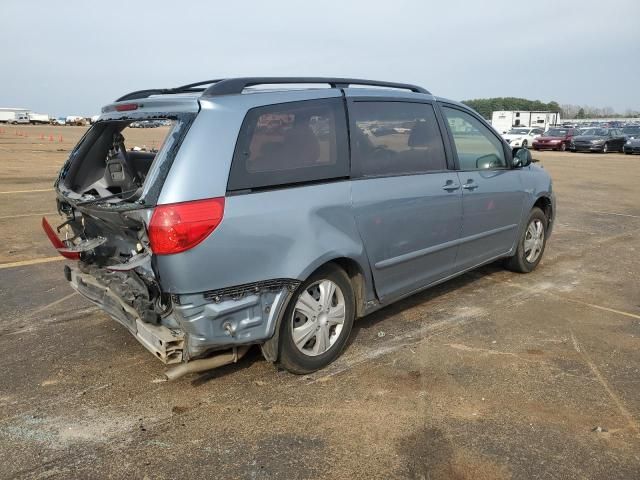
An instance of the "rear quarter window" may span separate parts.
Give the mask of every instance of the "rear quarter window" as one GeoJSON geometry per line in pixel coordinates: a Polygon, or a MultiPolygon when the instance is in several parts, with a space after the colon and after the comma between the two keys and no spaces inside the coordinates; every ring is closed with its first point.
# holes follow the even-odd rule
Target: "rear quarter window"
{"type": "Polygon", "coordinates": [[[243,122],[236,145],[227,188],[229,191],[273,187],[306,182],[336,179],[349,176],[347,123],[343,102],[340,98],[300,101],[259,107],[249,110],[243,122]]]}

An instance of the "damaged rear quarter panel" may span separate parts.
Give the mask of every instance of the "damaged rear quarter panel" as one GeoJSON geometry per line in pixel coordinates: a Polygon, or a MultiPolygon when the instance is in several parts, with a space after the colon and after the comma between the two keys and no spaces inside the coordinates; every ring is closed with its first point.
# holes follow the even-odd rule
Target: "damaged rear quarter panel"
{"type": "Polygon", "coordinates": [[[346,180],[227,197],[223,221],[211,235],[195,248],[176,255],[156,256],[156,266],[163,289],[171,293],[195,293],[264,280],[283,278],[304,280],[318,267],[335,258],[345,257],[355,260],[368,278],[368,263],[351,210],[351,182],[346,180]]]}

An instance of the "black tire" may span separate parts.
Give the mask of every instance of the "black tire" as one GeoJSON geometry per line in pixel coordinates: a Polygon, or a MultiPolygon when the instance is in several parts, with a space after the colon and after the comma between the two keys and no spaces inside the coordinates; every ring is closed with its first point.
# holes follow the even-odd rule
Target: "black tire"
{"type": "Polygon", "coordinates": [[[602,153],[604,154],[608,153],[608,143],[605,143],[603,146],[602,153]]]}
{"type": "Polygon", "coordinates": [[[521,143],[521,147],[526,149],[528,145],[528,144],[527,140],[523,140],[522,145],[521,143]]]}
{"type": "Polygon", "coordinates": [[[520,273],[530,273],[535,269],[541,260],[546,246],[548,220],[546,216],[540,208],[534,207],[531,211],[524,230],[518,242],[518,246],[515,254],[505,260],[505,267],[512,271],[520,273]],[[540,221],[543,227],[542,246],[540,251],[536,258],[531,261],[527,260],[525,252],[525,241],[529,227],[534,221],[540,221]]]}
{"type": "Polygon", "coordinates": [[[290,300],[280,325],[280,333],[278,365],[290,372],[296,374],[307,374],[323,368],[330,364],[341,354],[347,343],[355,317],[355,299],[350,279],[344,271],[336,266],[327,265],[316,272],[300,285],[290,300]],[[345,306],[345,316],[342,328],[335,341],[325,352],[314,356],[303,353],[295,344],[293,338],[293,328],[295,320],[296,304],[301,295],[321,280],[328,280],[334,283],[341,290],[345,306]]]}
{"type": "Polygon", "coordinates": [[[562,142],[560,146],[560,151],[562,151],[563,152],[567,150],[567,146],[565,142],[562,142]]]}

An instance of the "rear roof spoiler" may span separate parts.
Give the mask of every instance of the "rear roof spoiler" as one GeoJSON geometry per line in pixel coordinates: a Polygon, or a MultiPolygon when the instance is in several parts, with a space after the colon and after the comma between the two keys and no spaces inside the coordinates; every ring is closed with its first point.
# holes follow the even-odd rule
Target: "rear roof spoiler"
{"type": "Polygon", "coordinates": [[[117,99],[116,102],[146,98],[155,95],[165,95],[185,93],[202,93],[202,97],[212,97],[222,95],[239,94],[249,87],[260,85],[307,84],[327,84],[332,88],[346,88],[352,85],[368,86],[408,90],[416,93],[431,94],[427,90],[419,86],[409,84],[361,79],[324,77],[242,77],[238,78],[219,79],[203,81],[172,88],[139,90],[127,94],[117,99]]]}

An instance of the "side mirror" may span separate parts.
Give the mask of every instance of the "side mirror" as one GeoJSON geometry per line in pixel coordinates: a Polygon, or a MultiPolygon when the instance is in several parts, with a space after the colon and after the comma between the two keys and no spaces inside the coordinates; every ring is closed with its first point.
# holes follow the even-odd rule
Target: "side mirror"
{"type": "Polygon", "coordinates": [[[501,164],[500,163],[500,159],[494,154],[490,154],[477,158],[476,163],[476,168],[485,170],[499,168],[501,164]]]}
{"type": "Polygon", "coordinates": [[[519,148],[513,156],[513,160],[512,164],[514,168],[520,168],[528,166],[532,163],[532,158],[531,154],[529,150],[525,148],[519,148]]]}

